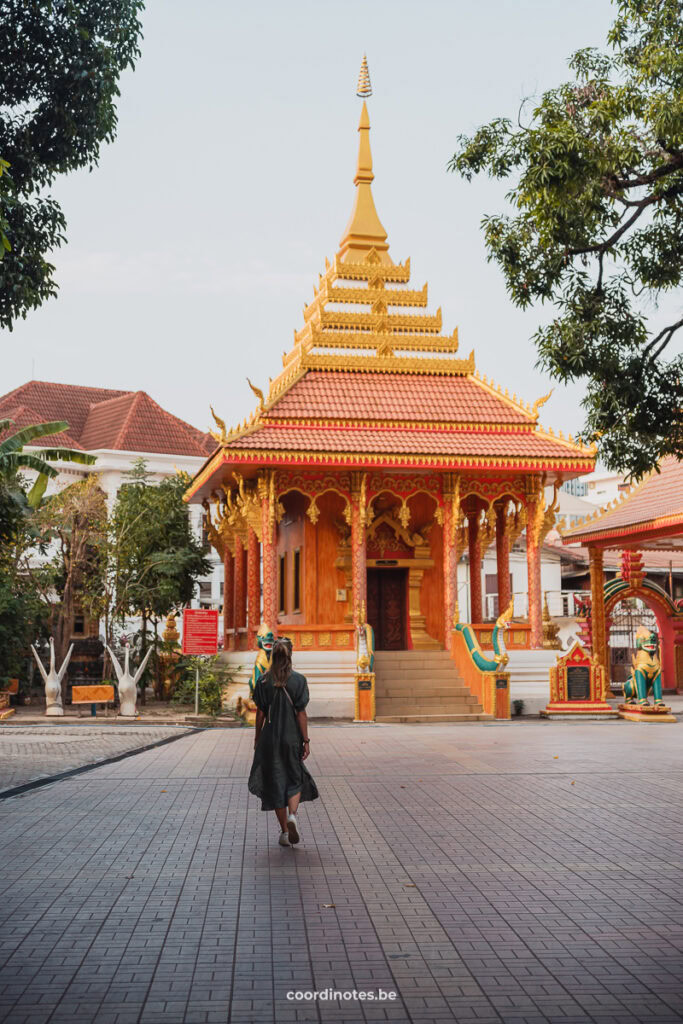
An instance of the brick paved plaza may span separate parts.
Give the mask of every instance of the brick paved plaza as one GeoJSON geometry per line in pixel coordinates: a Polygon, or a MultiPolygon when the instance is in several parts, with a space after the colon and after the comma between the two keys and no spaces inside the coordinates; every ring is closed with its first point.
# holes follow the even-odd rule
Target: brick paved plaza
{"type": "Polygon", "coordinates": [[[622,723],[521,723],[485,725],[312,727],[311,768],[322,798],[301,810],[303,843],[296,850],[278,847],[275,815],[262,813],[245,788],[254,734],[248,729],[206,731],[0,802],[2,865],[0,1019],[15,1024],[175,1022],[345,1021],[602,1022],[679,1021],[683,1012],[680,728],[622,723]],[[288,1001],[287,992],[330,989],[397,993],[395,1001],[288,1001]]]}
{"type": "Polygon", "coordinates": [[[70,724],[66,725],[17,726],[13,724],[0,727],[0,793],[31,782],[125,754],[129,751],[144,748],[188,731],[175,727],[147,727],[141,724],[111,726],[70,724]]]}

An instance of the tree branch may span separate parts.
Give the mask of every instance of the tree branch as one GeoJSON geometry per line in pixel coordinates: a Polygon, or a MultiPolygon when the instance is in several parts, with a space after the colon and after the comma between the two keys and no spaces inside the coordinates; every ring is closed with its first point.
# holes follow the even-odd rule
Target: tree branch
{"type": "Polygon", "coordinates": [[[568,249],[566,254],[572,256],[585,254],[593,252],[599,252],[603,253],[607,252],[642,214],[644,207],[639,207],[634,213],[612,236],[603,242],[594,245],[576,249],[568,249]]]}
{"type": "Polygon", "coordinates": [[[614,186],[620,189],[625,190],[650,184],[682,168],[683,168],[683,154],[679,154],[666,164],[662,165],[646,175],[637,175],[632,178],[619,178],[615,176],[608,179],[614,186]]]}
{"type": "Polygon", "coordinates": [[[661,341],[661,343],[654,353],[650,356],[650,360],[654,362],[669,343],[675,332],[683,326],[683,318],[677,322],[665,328],[654,338],[650,341],[643,351],[643,358],[647,358],[652,349],[661,341]]]}

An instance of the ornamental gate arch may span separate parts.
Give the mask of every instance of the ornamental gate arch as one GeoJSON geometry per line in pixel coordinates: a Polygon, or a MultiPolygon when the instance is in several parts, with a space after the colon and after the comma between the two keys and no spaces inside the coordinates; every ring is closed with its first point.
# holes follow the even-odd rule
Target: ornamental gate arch
{"type": "Polygon", "coordinates": [[[637,598],[651,613],[655,619],[660,639],[660,657],[662,665],[662,685],[664,690],[676,690],[683,682],[683,614],[677,608],[667,593],[657,584],[649,580],[637,577],[628,580],[618,576],[604,585],[606,634],[609,641],[616,607],[627,598],[637,598]]]}

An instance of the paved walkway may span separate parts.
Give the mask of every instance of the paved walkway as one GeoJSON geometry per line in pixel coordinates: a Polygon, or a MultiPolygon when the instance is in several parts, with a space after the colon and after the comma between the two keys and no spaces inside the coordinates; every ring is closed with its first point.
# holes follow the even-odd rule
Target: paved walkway
{"type": "Polygon", "coordinates": [[[18,726],[8,724],[0,726],[0,793],[39,779],[44,779],[66,771],[103,761],[184,733],[188,730],[171,727],[148,727],[136,725],[96,726],[61,723],[57,725],[18,726]]]}
{"type": "Polygon", "coordinates": [[[314,754],[309,763],[323,797],[301,810],[303,842],[296,850],[279,848],[274,814],[263,814],[245,790],[253,737],[249,730],[207,731],[6,801],[0,805],[0,965],[0,1019],[15,1024],[186,1024],[290,1021],[537,1022],[620,1024],[681,1021],[683,1009],[683,944],[680,725],[538,723],[453,726],[320,726],[311,730],[314,754]],[[328,990],[373,992],[375,1000],[321,998],[328,990]],[[318,990],[316,1002],[293,996],[318,990]]]}

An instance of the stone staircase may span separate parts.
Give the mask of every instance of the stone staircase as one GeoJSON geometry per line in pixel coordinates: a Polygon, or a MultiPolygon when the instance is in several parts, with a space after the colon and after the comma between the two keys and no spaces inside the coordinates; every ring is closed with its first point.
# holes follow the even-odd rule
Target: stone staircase
{"type": "Polygon", "coordinates": [[[454,663],[446,651],[380,651],[375,653],[376,695],[376,722],[383,723],[473,722],[493,720],[491,715],[486,715],[462,680],[454,663]]]}

